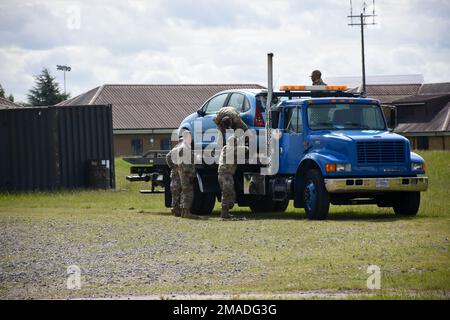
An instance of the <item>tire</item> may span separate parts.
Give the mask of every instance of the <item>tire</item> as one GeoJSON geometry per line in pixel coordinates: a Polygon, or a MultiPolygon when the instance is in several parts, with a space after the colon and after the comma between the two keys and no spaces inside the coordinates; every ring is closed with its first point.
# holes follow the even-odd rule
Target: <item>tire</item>
{"type": "Polygon", "coordinates": [[[330,198],[328,192],[325,187],[324,180],[321,173],[319,169],[312,169],[306,172],[305,183],[303,191],[303,198],[305,206],[305,212],[308,219],[315,220],[323,220],[327,219],[329,210],[330,202],[330,198]]]}
{"type": "Polygon", "coordinates": [[[289,205],[289,199],[285,199],[284,201],[278,202],[274,202],[274,211],[277,212],[285,212],[287,208],[289,205]]]}
{"type": "Polygon", "coordinates": [[[252,212],[255,213],[260,213],[271,212],[275,211],[275,202],[271,201],[273,200],[268,198],[270,197],[263,196],[265,197],[259,197],[252,200],[249,206],[252,212]]]}
{"type": "Polygon", "coordinates": [[[418,213],[420,205],[420,192],[404,192],[396,194],[394,201],[393,207],[395,214],[399,216],[414,216],[418,213]]]}
{"type": "Polygon", "coordinates": [[[275,212],[284,212],[287,208],[289,204],[289,199],[280,202],[276,201],[274,201],[268,197],[263,197],[261,198],[253,199],[249,206],[252,212],[254,213],[275,212]]]}
{"type": "Polygon", "coordinates": [[[212,212],[214,208],[216,196],[214,193],[201,193],[199,188],[198,181],[199,180],[195,179],[194,188],[194,197],[192,206],[190,212],[195,215],[210,215],[212,212]]]}

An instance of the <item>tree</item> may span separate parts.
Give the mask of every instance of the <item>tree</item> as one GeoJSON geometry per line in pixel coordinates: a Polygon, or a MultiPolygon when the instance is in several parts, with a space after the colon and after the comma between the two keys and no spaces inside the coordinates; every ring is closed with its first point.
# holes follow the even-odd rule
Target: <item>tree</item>
{"type": "Polygon", "coordinates": [[[0,83],[0,98],[3,98],[8,100],[12,102],[14,102],[14,97],[12,93],[9,94],[7,98],[6,95],[6,93],[4,89],[0,83]]]}
{"type": "Polygon", "coordinates": [[[0,85],[0,98],[5,98],[5,92],[1,84],[0,85]]]}
{"type": "Polygon", "coordinates": [[[41,73],[35,77],[35,86],[29,91],[28,98],[28,102],[33,106],[47,106],[54,105],[69,98],[70,94],[61,93],[59,88],[59,84],[56,82],[55,77],[52,76],[47,68],[44,68],[41,73]]]}

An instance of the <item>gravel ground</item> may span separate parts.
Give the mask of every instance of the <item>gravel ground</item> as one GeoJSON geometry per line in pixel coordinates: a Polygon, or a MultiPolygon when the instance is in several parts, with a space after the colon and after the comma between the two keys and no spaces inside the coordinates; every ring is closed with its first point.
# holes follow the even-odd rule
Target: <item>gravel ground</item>
{"type": "Polygon", "coordinates": [[[189,231],[189,221],[161,215],[150,216],[145,223],[136,223],[128,217],[116,218],[114,222],[98,221],[102,217],[80,219],[77,215],[60,218],[24,217],[9,217],[0,224],[0,246],[1,266],[0,281],[2,283],[1,298],[34,298],[84,295],[88,297],[92,288],[103,288],[103,295],[108,296],[109,289],[123,288],[125,293],[128,288],[148,285],[148,287],[163,290],[175,282],[187,285],[200,292],[202,287],[210,287],[212,283],[223,286],[231,282],[239,281],[239,274],[249,268],[256,267],[256,261],[246,254],[221,249],[219,255],[215,245],[204,239],[195,239],[189,231]],[[78,265],[81,269],[83,289],[77,292],[66,289],[67,269],[69,265],[78,265]],[[156,219],[170,219],[174,229],[168,232],[167,226],[158,229],[156,219]],[[187,232],[177,231],[177,223],[188,228],[187,232]]]}

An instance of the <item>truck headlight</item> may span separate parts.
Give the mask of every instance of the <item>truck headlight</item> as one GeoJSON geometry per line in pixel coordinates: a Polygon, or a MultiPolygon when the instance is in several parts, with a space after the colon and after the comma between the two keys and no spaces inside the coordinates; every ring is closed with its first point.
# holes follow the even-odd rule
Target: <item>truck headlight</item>
{"type": "Polygon", "coordinates": [[[351,170],[351,164],[337,164],[336,167],[336,172],[350,172],[351,170]]]}
{"type": "Polygon", "coordinates": [[[425,171],[425,163],[419,162],[421,163],[416,162],[412,162],[414,163],[411,163],[411,170],[414,171],[425,171]]]}
{"type": "Polygon", "coordinates": [[[325,171],[329,173],[334,172],[350,172],[351,170],[351,164],[341,164],[327,163],[329,164],[325,164],[325,171]]]}

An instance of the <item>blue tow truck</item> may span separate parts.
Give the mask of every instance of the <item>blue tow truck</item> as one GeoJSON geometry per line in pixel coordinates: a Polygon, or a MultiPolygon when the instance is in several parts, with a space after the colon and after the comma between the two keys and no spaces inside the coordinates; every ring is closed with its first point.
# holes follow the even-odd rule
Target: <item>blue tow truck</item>
{"type": "MultiPolygon", "coordinates": [[[[236,199],[237,205],[250,207],[253,212],[284,212],[292,199],[295,208],[304,208],[308,219],[322,220],[327,218],[330,205],[357,205],[374,204],[380,207],[392,207],[396,215],[416,215],[420,205],[420,192],[428,190],[428,179],[425,175],[425,163],[423,158],[411,151],[408,139],[395,133],[390,129],[379,101],[363,97],[359,94],[350,93],[340,86],[282,86],[278,92],[268,90],[240,92],[243,96],[250,94],[254,97],[243,101],[241,113],[245,114],[244,120],[252,128],[265,128],[270,136],[276,134],[278,139],[277,152],[267,155],[278,159],[278,169],[270,174],[262,174],[260,169],[265,165],[260,163],[239,165],[235,177],[236,199]],[[258,101],[275,101],[277,105],[272,105],[264,110],[259,109],[258,101]]],[[[194,190],[194,202],[191,213],[207,215],[212,212],[216,200],[220,200],[220,190],[217,180],[217,165],[197,164],[197,178],[194,190]]],[[[168,207],[171,201],[169,172],[162,156],[153,155],[139,160],[140,164],[152,163],[152,166],[132,166],[129,181],[150,181],[165,188],[165,202],[168,207]]],[[[222,105],[226,105],[234,95],[227,90],[212,97],[195,113],[182,122],[179,131],[194,128],[193,122],[212,116],[207,111],[208,104],[221,94],[222,105]]],[[[131,163],[138,163],[133,159],[127,158],[131,163]]],[[[219,110],[216,103],[213,108],[219,110]]]]}

